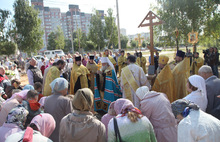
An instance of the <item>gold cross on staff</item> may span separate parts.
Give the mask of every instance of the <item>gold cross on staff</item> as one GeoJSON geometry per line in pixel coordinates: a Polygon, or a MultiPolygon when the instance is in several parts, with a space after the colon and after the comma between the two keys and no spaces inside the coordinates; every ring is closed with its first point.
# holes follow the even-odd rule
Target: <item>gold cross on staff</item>
{"type": "Polygon", "coordinates": [[[138,34],[138,37],[134,39],[136,40],[134,41],[138,41],[138,46],[140,49],[141,52],[142,40],[144,40],[144,37],[141,37],[141,34],[138,34]]]}

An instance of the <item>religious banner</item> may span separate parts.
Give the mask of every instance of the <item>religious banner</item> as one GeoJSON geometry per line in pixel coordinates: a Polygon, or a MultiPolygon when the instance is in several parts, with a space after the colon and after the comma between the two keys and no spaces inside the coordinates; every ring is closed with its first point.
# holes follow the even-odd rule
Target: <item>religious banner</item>
{"type": "Polygon", "coordinates": [[[198,42],[198,32],[194,32],[193,29],[191,33],[190,31],[188,34],[188,42],[192,44],[194,44],[198,42]]]}

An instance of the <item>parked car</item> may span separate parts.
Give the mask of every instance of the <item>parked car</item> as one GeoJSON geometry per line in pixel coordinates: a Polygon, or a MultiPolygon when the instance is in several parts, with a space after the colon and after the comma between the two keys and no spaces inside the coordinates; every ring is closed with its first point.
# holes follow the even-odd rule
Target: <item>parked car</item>
{"type": "Polygon", "coordinates": [[[44,56],[45,54],[48,59],[50,58],[54,58],[56,55],[60,56],[60,57],[65,55],[63,51],[64,50],[46,50],[48,51],[44,51],[44,56]]]}

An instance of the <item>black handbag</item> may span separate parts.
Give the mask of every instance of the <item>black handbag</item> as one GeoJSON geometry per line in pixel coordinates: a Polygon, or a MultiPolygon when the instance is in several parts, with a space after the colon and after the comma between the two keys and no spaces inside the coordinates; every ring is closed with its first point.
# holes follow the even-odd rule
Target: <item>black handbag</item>
{"type": "Polygon", "coordinates": [[[118,126],[116,118],[115,117],[113,118],[114,124],[114,129],[116,138],[116,142],[118,142],[118,138],[119,138],[119,142],[124,142],[121,138],[121,137],[118,126]]]}

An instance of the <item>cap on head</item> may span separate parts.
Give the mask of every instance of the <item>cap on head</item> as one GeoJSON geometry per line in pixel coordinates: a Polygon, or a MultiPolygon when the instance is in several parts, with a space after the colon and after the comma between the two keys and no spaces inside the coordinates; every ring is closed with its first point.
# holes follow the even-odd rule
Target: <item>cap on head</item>
{"type": "Polygon", "coordinates": [[[178,56],[184,58],[185,56],[185,52],[184,52],[180,50],[178,50],[176,54],[176,56],[178,56]]]}
{"type": "Polygon", "coordinates": [[[169,57],[165,55],[161,55],[160,57],[159,55],[159,63],[164,65],[168,63],[169,59],[169,57]]]}
{"type": "Polygon", "coordinates": [[[81,61],[81,56],[76,56],[75,59],[75,61],[81,61]]]}

